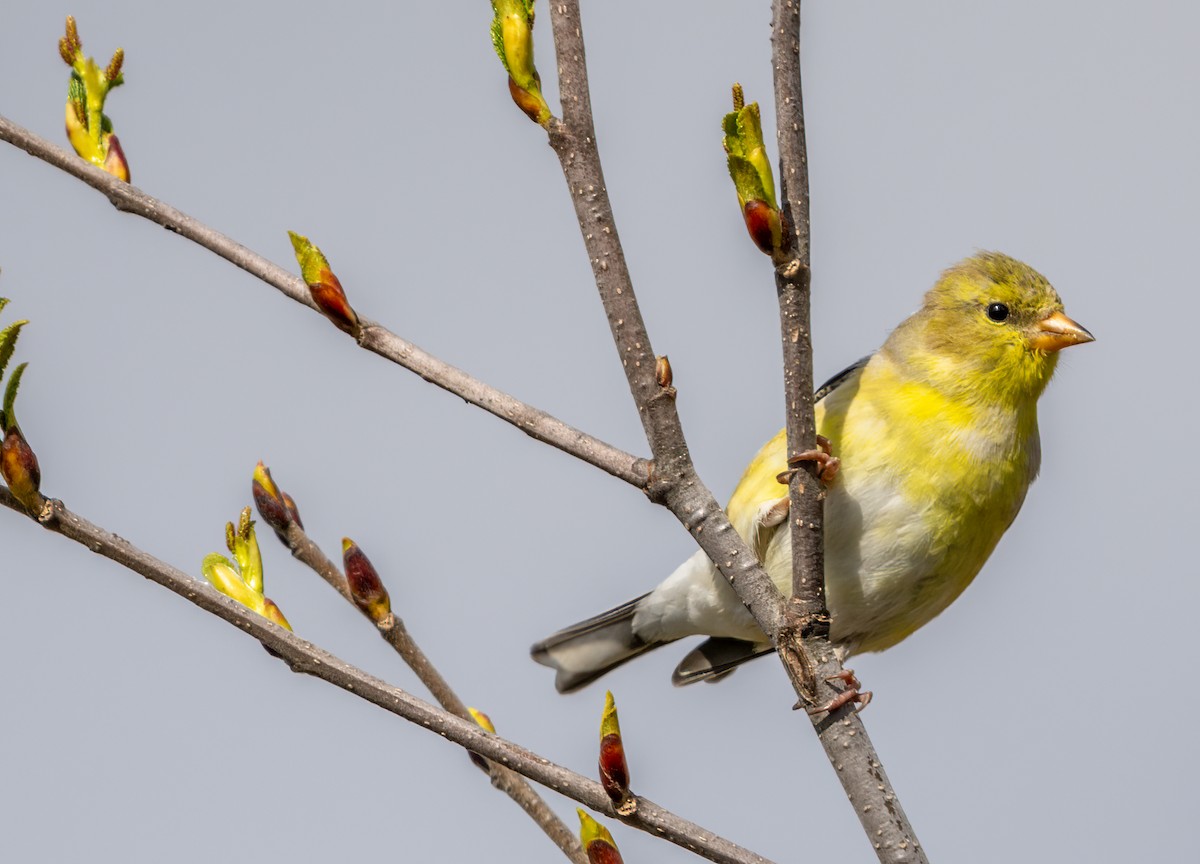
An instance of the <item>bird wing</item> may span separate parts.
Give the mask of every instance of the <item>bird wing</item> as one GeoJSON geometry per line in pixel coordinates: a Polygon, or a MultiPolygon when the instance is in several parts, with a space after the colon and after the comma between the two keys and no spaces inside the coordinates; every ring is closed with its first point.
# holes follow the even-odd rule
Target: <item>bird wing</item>
{"type": "MultiPolygon", "coordinates": [[[[780,524],[786,524],[786,520],[774,520],[764,523],[763,516],[771,510],[773,503],[787,494],[786,488],[777,482],[776,475],[787,467],[786,460],[787,443],[785,431],[781,431],[762,448],[748,466],[733,493],[726,508],[731,521],[738,533],[758,551],[760,560],[780,524]]],[[[844,369],[831,378],[814,393],[814,402],[818,404],[844,384],[853,380],[870,359],[868,355],[844,369]]]]}

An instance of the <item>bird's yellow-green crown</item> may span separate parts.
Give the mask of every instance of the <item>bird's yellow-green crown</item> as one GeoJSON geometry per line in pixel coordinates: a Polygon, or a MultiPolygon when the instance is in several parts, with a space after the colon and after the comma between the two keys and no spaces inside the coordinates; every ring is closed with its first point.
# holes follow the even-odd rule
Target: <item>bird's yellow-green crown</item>
{"type": "Polygon", "coordinates": [[[976,306],[986,297],[989,302],[1002,302],[1016,306],[1023,312],[1040,312],[1045,315],[1062,309],[1062,303],[1057,293],[1046,278],[1027,264],[998,252],[983,252],[964,260],[945,271],[937,283],[926,295],[926,306],[942,308],[967,305],[976,306]]]}

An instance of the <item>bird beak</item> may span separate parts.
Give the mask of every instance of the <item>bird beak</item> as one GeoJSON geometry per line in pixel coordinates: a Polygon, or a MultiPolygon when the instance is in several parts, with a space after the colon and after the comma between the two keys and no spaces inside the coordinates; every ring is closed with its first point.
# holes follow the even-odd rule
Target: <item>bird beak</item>
{"type": "Polygon", "coordinates": [[[1055,312],[1036,324],[1034,334],[1030,340],[1031,347],[1046,352],[1054,352],[1073,345],[1096,341],[1091,333],[1061,312],[1055,312]]]}

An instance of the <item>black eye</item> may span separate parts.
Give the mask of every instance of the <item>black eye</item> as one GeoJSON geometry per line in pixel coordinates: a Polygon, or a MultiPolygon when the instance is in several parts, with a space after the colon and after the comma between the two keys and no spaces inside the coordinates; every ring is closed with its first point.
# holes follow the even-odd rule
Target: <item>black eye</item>
{"type": "Polygon", "coordinates": [[[1002,303],[991,303],[986,310],[987,315],[992,321],[999,322],[1005,321],[1009,316],[1009,310],[1008,306],[1002,303]]]}

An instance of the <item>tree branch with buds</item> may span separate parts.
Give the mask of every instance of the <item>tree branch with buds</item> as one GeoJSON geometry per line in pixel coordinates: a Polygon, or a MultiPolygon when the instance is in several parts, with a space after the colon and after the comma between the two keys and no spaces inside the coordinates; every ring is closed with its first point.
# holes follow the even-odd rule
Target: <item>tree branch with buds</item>
{"type": "MultiPolygon", "coordinates": [[[[268,469],[259,461],[253,475],[252,494],[261,517],[270,525],[280,540],[298,560],[307,565],[374,624],[382,637],[418,677],[442,708],[461,719],[479,723],[480,718],[468,708],[413,638],[401,618],[394,613],[388,592],[377,572],[363,551],[347,537],[343,542],[344,575],[307,535],[300,520],[298,509],[293,499],[279,488],[268,469]]],[[[579,841],[529,784],[513,771],[495,762],[481,760],[480,767],[491,776],[492,784],[516,802],[564,853],[572,861],[585,864],[587,857],[579,841]]]]}

